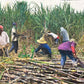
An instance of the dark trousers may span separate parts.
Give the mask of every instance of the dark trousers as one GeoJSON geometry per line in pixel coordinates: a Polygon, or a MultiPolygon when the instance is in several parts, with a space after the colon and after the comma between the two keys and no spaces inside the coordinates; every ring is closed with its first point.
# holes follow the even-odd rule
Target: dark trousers
{"type": "Polygon", "coordinates": [[[49,58],[51,58],[51,53],[48,53],[50,52],[46,49],[42,49],[42,52],[39,52],[44,55],[48,55],[49,58]]]}
{"type": "Polygon", "coordinates": [[[15,50],[15,53],[17,53],[18,47],[18,41],[13,41],[12,44],[11,49],[10,47],[9,53],[13,50],[15,50]]]}
{"type": "Polygon", "coordinates": [[[59,39],[55,39],[55,43],[58,44],[59,39]]]}
{"type": "MultiPolygon", "coordinates": [[[[7,57],[9,56],[8,51],[9,50],[4,48],[4,52],[7,57]]],[[[1,48],[0,51],[0,56],[3,56],[3,52],[1,48]]]]}
{"type": "Polygon", "coordinates": [[[74,63],[76,60],[73,55],[72,52],[72,51],[59,50],[59,51],[61,55],[61,65],[64,66],[65,65],[66,57],[67,55],[74,63]]]}

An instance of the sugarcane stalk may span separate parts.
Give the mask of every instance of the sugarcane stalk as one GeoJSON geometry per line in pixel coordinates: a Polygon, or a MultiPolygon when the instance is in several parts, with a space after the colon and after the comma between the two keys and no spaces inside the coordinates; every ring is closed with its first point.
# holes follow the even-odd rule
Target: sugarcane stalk
{"type": "Polygon", "coordinates": [[[68,76],[70,77],[75,79],[78,78],[68,73],[66,73],[62,71],[53,69],[53,68],[48,67],[44,65],[43,66],[32,62],[29,64],[33,64],[43,68],[50,69],[48,70],[55,71],[57,73],[67,76],[68,76]]]}
{"type": "Polygon", "coordinates": [[[8,83],[11,84],[12,84],[20,79],[20,77],[17,77],[16,79],[8,83]]]}
{"type": "Polygon", "coordinates": [[[82,61],[77,57],[76,57],[78,61],[78,62],[83,69],[84,67],[84,65],[82,61]]]}

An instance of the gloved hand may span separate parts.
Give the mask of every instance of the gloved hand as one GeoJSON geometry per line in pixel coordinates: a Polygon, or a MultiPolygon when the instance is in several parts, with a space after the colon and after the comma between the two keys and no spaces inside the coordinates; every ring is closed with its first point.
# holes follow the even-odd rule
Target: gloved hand
{"type": "Polygon", "coordinates": [[[77,58],[76,53],[73,53],[73,55],[76,59],[77,58]]]}

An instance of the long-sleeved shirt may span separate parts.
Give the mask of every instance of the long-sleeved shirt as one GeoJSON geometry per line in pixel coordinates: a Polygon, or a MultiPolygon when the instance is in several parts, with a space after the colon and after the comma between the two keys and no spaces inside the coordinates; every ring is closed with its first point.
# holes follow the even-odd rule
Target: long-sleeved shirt
{"type": "Polygon", "coordinates": [[[48,33],[48,35],[51,35],[55,40],[56,38],[59,39],[58,35],[54,33],[50,32],[52,33],[48,33]]]}
{"type": "Polygon", "coordinates": [[[51,54],[51,48],[47,45],[49,44],[40,44],[39,47],[34,51],[37,52],[41,49],[45,54],[51,54]]]}
{"type": "Polygon", "coordinates": [[[4,31],[3,31],[0,36],[0,45],[4,46],[5,45],[10,42],[9,39],[9,38],[8,34],[4,31]]]}
{"type": "Polygon", "coordinates": [[[64,43],[65,41],[69,41],[69,35],[66,29],[62,28],[61,29],[60,34],[63,38],[64,43]]]}
{"type": "Polygon", "coordinates": [[[18,41],[18,37],[14,35],[17,33],[15,27],[13,27],[11,33],[11,41],[18,41]]]}
{"type": "Polygon", "coordinates": [[[69,42],[65,42],[61,44],[58,46],[58,50],[71,51],[74,53],[76,53],[75,50],[76,43],[75,42],[71,42],[67,41],[69,42]]]}

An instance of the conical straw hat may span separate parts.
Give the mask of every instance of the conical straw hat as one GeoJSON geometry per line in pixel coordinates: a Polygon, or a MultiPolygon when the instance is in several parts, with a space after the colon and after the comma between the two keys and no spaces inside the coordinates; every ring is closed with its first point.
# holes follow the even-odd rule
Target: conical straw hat
{"type": "Polygon", "coordinates": [[[46,42],[44,37],[42,37],[38,40],[37,41],[38,43],[43,44],[47,43],[47,40],[46,42]]]}

